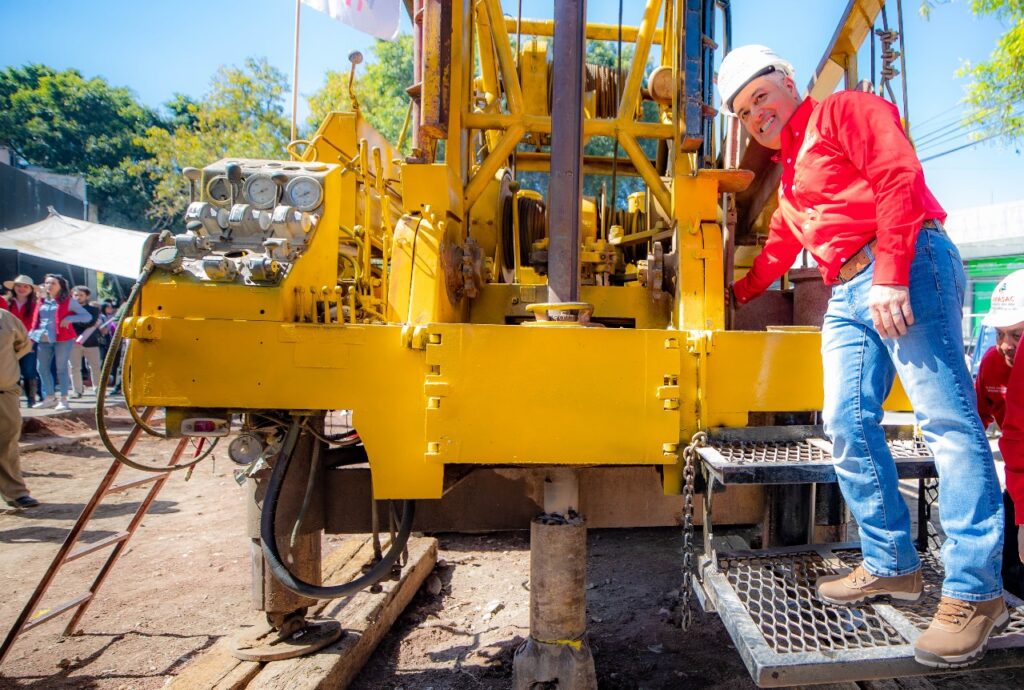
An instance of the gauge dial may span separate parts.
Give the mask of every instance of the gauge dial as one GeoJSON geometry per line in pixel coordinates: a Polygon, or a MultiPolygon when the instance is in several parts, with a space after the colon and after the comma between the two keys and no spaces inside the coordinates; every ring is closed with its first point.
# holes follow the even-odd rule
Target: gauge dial
{"type": "Polygon", "coordinates": [[[285,189],[288,200],[297,210],[308,212],[313,210],[320,205],[323,194],[322,187],[317,179],[307,176],[298,176],[289,181],[285,189]]]}
{"type": "Polygon", "coordinates": [[[206,187],[206,194],[210,202],[220,205],[226,205],[230,198],[230,183],[225,175],[217,175],[208,181],[206,187]]]}
{"type": "Polygon", "coordinates": [[[277,200],[277,186],[269,176],[264,174],[253,174],[248,177],[243,186],[243,191],[246,198],[256,209],[268,209],[273,207],[277,200]]]}

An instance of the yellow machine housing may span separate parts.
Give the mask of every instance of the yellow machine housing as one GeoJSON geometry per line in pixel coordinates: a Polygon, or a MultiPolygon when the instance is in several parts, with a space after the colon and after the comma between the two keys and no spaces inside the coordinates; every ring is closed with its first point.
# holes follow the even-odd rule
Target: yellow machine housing
{"type": "MultiPolygon", "coordinates": [[[[548,198],[517,183],[516,174],[548,170],[552,119],[548,107],[550,21],[531,21],[517,58],[499,0],[454,0],[450,14],[438,16],[426,5],[424,35],[441,36],[435,60],[423,66],[413,115],[417,128],[414,154],[400,160],[357,112],[331,114],[311,139],[291,146],[292,158],[277,161],[225,159],[204,167],[176,266],[153,273],[123,331],[131,341],[126,364],[126,391],[131,404],[248,413],[264,410],[349,410],[369,457],[374,496],[379,499],[441,498],[446,465],[657,466],[667,495],[681,491],[681,449],[697,431],[715,427],[742,427],[780,412],[813,414],[822,404],[819,336],[813,329],[741,331],[727,329],[726,286],[734,271],[725,201],[748,186],[752,171],[718,168],[711,120],[686,106],[698,88],[687,75],[687,59],[712,60],[713,51],[687,43],[686,0],[646,0],[641,23],[622,32],[634,48],[632,62],[611,85],[597,81],[583,127],[584,138],[611,137],[626,157],[584,156],[582,172],[641,181],[627,203],[587,198],[580,235],[580,305],[545,307],[548,198]],[[644,116],[645,70],[654,46],[661,46],[656,62],[671,73],[672,97],[644,116]],[[661,146],[668,156],[651,158],[642,141],[661,146]]],[[[609,27],[590,26],[588,40],[616,40],[609,27]]],[[[892,406],[908,409],[898,394],[892,406]]]]}

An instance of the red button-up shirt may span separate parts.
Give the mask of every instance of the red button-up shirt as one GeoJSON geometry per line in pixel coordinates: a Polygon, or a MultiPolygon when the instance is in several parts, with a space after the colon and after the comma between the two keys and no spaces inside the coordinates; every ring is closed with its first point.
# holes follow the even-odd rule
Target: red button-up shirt
{"type": "Polygon", "coordinates": [[[975,387],[979,413],[983,426],[987,427],[995,421],[1002,429],[1004,422],[1008,382],[1012,370],[997,347],[990,347],[983,356],[979,366],[975,387]]]}
{"type": "Polygon", "coordinates": [[[945,212],[925,184],[922,166],[902,127],[897,108],[883,99],[865,92],[845,91],[831,95],[819,103],[807,97],[798,107],[782,132],[779,159],[784,168],[778,192],[779,206],[771,220],[769,238],[747,275],[734,284],[734,294],[741,305],[760,294],[792,266],[802,247],[816,258],[825,283],[835,284],[841,266],[870,241],[877,238],[873,284],[907,286],[916,238],[923,222],[930,219],[945,220],[945,212]]]}
{"type": "Polygon", "coordinates": [[[1015,357],[1015,365],[1011,368],[1006,390],[1004,418],[1000,422],[1002,435],[999,441],[999,447],[1004,461],[1006,488],[1014,504],[1016,525],[1024,524],[1024,360],[1018,361],[1015,357]]]}

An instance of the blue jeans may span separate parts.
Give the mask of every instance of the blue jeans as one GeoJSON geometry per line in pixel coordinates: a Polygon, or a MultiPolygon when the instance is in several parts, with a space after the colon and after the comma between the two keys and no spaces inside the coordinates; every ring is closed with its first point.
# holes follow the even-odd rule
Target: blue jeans
{"type": "Polygon", "coordinates": [[[823,413],[827,434],[832,438],[839,486],[859,526],[865,568],[875,576],[889,577],[912,573],[921,567],[911,536],[910,516],[899,490],[897,472],[881,426],[884,402],[898,374],[911,402],[925,441],[933,454],[940,479],[940,520],[947,537],[941,551],[946,574],[942,595],[968,601],[982,601],[1002,595],[1001,570],[1003,513],[1000,488],[989,445],[977,412],[975,391],[965,363],[961,327],[965,277],[959,252],[944,233],[925,228],[918,235],[910,276],[910,296],[915,322],[898,340],[882,339],[873,327],[867,302],[873,275],[873,263],[850,282],[834,286],[822,329],[825,405],[823,413]]]}
{"type": "Polygon", "coordinates": [[[64,342],[52,343],[37,343],[38,370],[41,380],[42,394],[44,398],[55,395],[55,389],[51,365],[55,363],[61,398],[67,398],[69,387],[69,359],[74,340],[69,340],[64,342]]]}
{"type": "MultiPolygon", "coordinates": [[[[22,385],[26,396],[26,400],[29,406],[36,402],[32,395],[32,387],[29,382],[39,382],[39,377],[37,367],[37,353],[38,345],[33,343],[32,350],[27,354],[19,359],[19,366],[22,379],[22,385]]],[[[35,393],[38,395],[38,388],[35,393]]]]}

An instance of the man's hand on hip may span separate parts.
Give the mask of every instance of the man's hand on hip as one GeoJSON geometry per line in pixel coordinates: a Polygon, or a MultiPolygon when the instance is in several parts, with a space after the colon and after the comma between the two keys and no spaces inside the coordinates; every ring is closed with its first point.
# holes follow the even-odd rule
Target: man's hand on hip
{"type": "Polygon", "coordinates": [[[870,290],[868,298],[868,304],[875,329],[882,337],[894,339],[906,334],[908,327],[914,323],[908,286],[898,286],[873,285],[870,290]]]}

